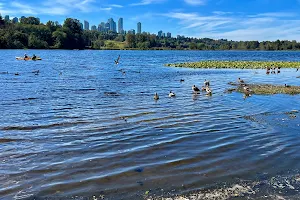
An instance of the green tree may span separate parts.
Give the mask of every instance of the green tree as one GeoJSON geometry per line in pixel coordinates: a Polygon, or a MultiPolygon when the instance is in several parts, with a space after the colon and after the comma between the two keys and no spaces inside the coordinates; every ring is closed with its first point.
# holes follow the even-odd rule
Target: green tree
{"type": "Polygon", "coordinates": [[[126,34],[126,43],[129,48],[135,48],[136,46],[136,38],[134,34],[126,34]]]}

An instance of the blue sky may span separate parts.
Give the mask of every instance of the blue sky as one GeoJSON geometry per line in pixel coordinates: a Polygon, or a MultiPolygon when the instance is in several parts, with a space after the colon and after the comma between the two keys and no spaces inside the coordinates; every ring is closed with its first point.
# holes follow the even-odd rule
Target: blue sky
{"type": "Polygon", "coordinates": [[[256,40],[260,41],[267,40],[295,40],[300,41],[300,0],[26,0],[0,0],[0,12],[3,16],[8,14],[12,17],[29,16],[35,16],[40,18],[43,23],[49,20],[63,22],[66,17],[70,17],[89,21],[91,25],[97,25],[111,17],[116,21],[120,17],[124,17],[124,30],[136,29],[136,23],[140,21],[142,24],[142,31],[157,33],[160,29],[164,32],[171,32],[173,36],[178,34],[193,37],[202,38],[207,37],[215,39],[242,40],[256,40]]]}

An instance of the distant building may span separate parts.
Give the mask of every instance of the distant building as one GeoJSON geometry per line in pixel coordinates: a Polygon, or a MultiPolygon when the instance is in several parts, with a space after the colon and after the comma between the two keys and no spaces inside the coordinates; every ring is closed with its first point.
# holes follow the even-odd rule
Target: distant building
{"type": "Polygon", "coordinates": [[[115,32],[117,31],[114,29],[116,29],[116,25],[113,19],[114,18],[109,18],[107,23],[109,24],[109,30],[115,32]]]}
{"type": "Polygon", "coordinates": [[[21,16],[21,18],[19,20],[20,22],[26,18],[25,16],[21,16]]]}
{"type": "Polygon", "coordinates": [[[140,34],[141,34],[141,22],[138,22],[137,25],[137,33],[140,34]]]}
{"type": "Polygon", "coordinates": [[[123,22],[123,18],[119,18],[118,23],[118,33],[123,34],[124,33],[123,22]]]}
{"type": "Polygon", "coordinates": [[[84,28],[82,23],[80,23],[81,29],[83,29],[84,28]]]}
{"type": "Polygon", "coordinates": [[[89,30],[89,22],[84,20],[84,30],[89,30]]]}
{"type": "Polygon", "coordinates": [[[101,24],[99,24],[97,30],[100,32],[104,31],[103,30],[101,24]]]}
{"type": "Polygon", "coordinates": [[[110,29],[110,23],[106,22],[108,23],[105,23],[105,27],[103,28],[105,28],[105,32],[108,32],[110,29]]]}
{"type": "Polygon", "coordinates": [[[133,29],[129,30],[128,29],[128,34],[135,34],[135,30],[133,29]]]}
{"type": "Polygon", "coordinates": [[[93,31],[97,31],[97,27],[94,25],[92,26],[91,27],[92,32],[93,31]]]}
{"type": "Polygon", "coordinates": [[[18,18],[16,17],[15,16],[12,20],[13,23],[18,23],[18,18]]]}
{"type": "Polygon", "coordinates": [[[9,15],[6,15],[4,19],[6,20],[4,21],[9,21],[10,19],[9,20],[9,15]]]}
{"type": "Polygon", "coordinates": [[[185,38],[184,35],[180,36],[182,35],[177,35],[177,39],[180,39],[185,38]]]}
{"type": "Polygon", "coordinates": [[[171,38],[171,33],[169,31],[167,34],[168,39],[169,38],[171,38]]]}
{"type": "Polygon", "coordinates": [[[163,31],[161,29],[158,33],[158,37],[162,37],[163,33],[163,31]]]}
{"type": "Polygon", "coordinates": [[[165,37],[166,37],[166,34],[164,32],[162,36],[165,37]]]}
{"type": "Polygon", "coordinates": [[[117,32],[116,23],[117,22],[113,22],[113,27],[112,31],[115,32],[117,32]]]}

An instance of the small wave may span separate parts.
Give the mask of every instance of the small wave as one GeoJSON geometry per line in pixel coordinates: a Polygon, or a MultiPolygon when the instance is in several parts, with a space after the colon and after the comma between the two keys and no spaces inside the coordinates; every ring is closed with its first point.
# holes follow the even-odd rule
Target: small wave
{"type": "Polygon", "coordinates": [[[0,143],[7,143],[12,142],[19,141],[22,139],[16,139],[4,138],[0,138],[0,143]]]}
{"type": "Polygon", "coordinates": [[[29,97],[27,98],[22,98],[14,100],[15,101],[22,101],[33,100],[37,100],[38,98],[33,97],[29,97]]]}
{"type": "Polygon", "coordinates": [[[88,124],[92,122],[86,121],[77,121],[75,122],[66,122],[58,123],[43,125],[25,126],[12,126],[0,127],[0,130],[6,131],[19,130],[24,130],[24,131],[28,130],[45,129],[57,127],[65,127],[77,125],[82,124],[88,124]]]}

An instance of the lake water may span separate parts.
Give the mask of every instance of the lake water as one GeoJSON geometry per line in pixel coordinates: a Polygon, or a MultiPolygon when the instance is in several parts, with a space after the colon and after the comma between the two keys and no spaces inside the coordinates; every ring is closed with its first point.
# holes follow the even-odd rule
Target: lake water
{"type": "Polygon", "coordinates": [[[246,99],[239,93],[224,93],[225,89],[232,88],[227,83],[240,77],[249,83],[266,83],[300,85],[300,73],[293,69],[282,69],[280,74],[265,74],[265,70],[201,69],[190,69],[163,67],[165,63],[207,60],[271,60],[300,61],[300,52],[187,51],[119,51],[1,50],[0,75],[0,199],[35,199],[55,198],[68,199],[83,199],[95,197],[99,199],[137,199],[196,195],[200,199],[227,199],[242,196],[252,199],[274,199],[278,198],[299,199],[300,182],[300,115],[296,113],[291,115],[285,113],[294,110],[299,110],[300,95],[254,95],[246,99]],[[202,86],[205,79],[210,80],[213,93],[211,97],[192,94],[192,85],[202,86]],[[17,61],[14,56],[23,56],[25,52],[43,57],[43,61],[17,61]],[[169,90],[176,92],[176,98],[168,98],[169,90]],[[161,98],[157,101],[153,101],[153,96],[156,91],[161,98]],[[114,61],[121,54],[120,64],[115,66],[114,61]],[[31,73],[38,69],[40,74],[31,73]]]}

